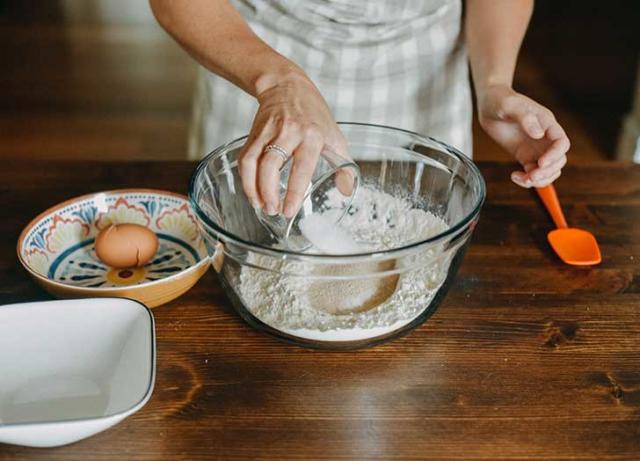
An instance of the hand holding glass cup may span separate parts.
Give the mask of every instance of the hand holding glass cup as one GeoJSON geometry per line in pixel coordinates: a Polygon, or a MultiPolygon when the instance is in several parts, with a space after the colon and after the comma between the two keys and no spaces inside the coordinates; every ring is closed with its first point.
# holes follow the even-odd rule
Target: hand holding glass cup
{"type": "MultiPolygon", "coordinates": [[[[310,182],[302,199],[301,204],[289,218],[282,213],[282,206],[279,207],[279,212],[270,215],[264,207],[254,209],[259,220],[279,242],[291,251],[304,251],[311,246],[310,242],[305,238],[300,227],[301,221],[310,214],[326,212],[326,205],[329,194],[333,196],[332,203],[333,207],[331,216],[336,225],[346,213],[351,205],[359,184],[360,176],[359,168],[354,161],[340,155],[325,146],[319,157],[310,182]]],[[[285,149],[275,144],[270,144],[265,149],[264,155],[278,155],[284,160],[280,172],[278,187],[279,203],[283,204],[287,195],[289,180],[293,163],[292,158],[285,149]]]]}

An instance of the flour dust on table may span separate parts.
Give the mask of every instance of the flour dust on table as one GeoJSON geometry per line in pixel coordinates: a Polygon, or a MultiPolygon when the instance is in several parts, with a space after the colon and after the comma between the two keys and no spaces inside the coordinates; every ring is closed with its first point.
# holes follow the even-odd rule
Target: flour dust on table
{"type": "MultiPolygon", "coordinates": [[[[252,253],[240,273],[239,292],[244,304],[253,315],[266,324],[282,332],[306,339],[324,341],[353,341],[381,336],[399,329],[423,313],[445,280],[449,262],[439,246],[432,246],[413,255],[394,259],[373,257],[350,263],[321,263],[284,259],[278,260],[252,253]]],[[[444,220],[425,210],[416,207],[409,199],[386,193],[366,184],[360,188],[348,212],[336,226],[333,214],[339,208],[335,202],[340,194],[328,194],[322,214],[316,214],[304,219],[300,226],[306,238],[314,245],[307,253],[341,255],[390,250],[427,239],[446,230],[448,226],[444,220]]]]}

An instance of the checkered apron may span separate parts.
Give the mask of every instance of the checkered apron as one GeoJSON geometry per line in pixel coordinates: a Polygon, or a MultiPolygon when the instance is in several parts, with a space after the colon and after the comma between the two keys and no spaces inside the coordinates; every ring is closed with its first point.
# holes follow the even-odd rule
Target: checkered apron
{"type": "MultiPolygon", "coordinates": [[[[318,87],[338,121],[365,122],[393,126],[432,136],[456,147],[471,156],[471,130],[472,106],[466,53],[461,34],[461,0],[233,0],[234,5],[241,13],[258,36],[279,52],[303,68],[318,87]]],[[[199,158],[219,145],[248,133],[257,107],[256,99],[219,77],[200,67],[194,101],[189,147],[189,158],[199,158]]]]}

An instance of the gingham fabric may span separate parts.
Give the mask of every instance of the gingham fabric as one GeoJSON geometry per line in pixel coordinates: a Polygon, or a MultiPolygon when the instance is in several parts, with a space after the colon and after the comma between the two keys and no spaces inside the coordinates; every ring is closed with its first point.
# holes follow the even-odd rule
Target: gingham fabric
{"type": "MultiPolygon", "coordinates": [[[[338,121],[368,122],[402,128],[435,137],[471,156],[471,130],[472,108],[466,53],[461,34],[461,0],[233,0],[233,4],[243,15],[257,35],[279,52],[302,67],[318,87],[338,121]]],[[[201,67],[194,99],[189,151],[190,158],[199,158],[221,144],[248,133],[257,107],[256,101],[237,87],[201,67]]]]}

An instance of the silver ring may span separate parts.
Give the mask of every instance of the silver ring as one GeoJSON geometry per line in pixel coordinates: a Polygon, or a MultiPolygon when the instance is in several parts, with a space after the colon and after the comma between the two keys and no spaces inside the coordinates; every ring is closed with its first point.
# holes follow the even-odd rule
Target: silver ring
{"type": "Polygon", "coordinates": [[[285,149],[280,146],[276,144],[270,144],[265,147],[264,152],[265,153],[270,152],[274,152],[281,156],[281,157],[285,163],[289,158],[289,154],[285,149]]]}

